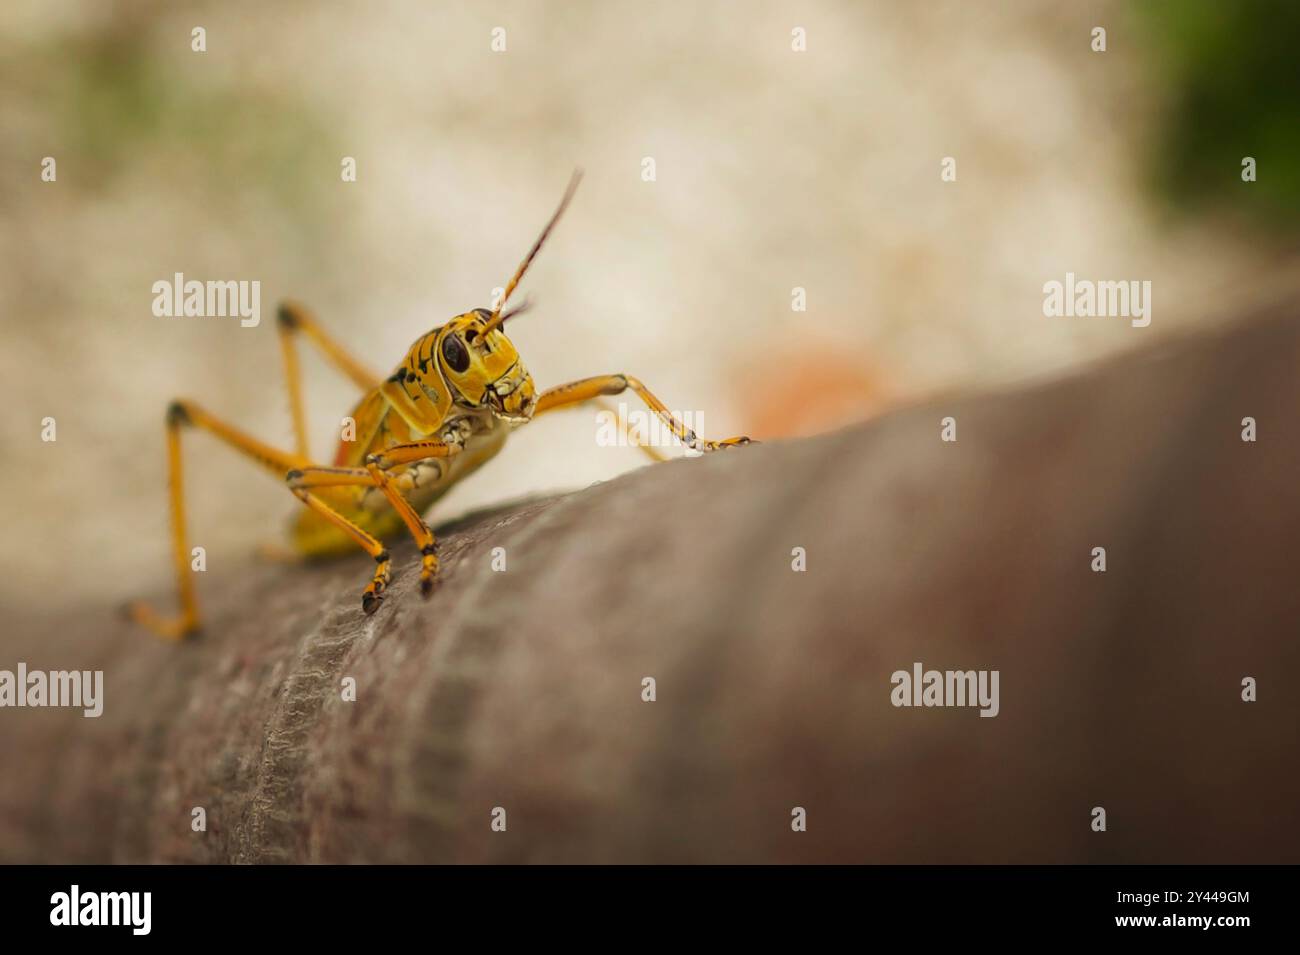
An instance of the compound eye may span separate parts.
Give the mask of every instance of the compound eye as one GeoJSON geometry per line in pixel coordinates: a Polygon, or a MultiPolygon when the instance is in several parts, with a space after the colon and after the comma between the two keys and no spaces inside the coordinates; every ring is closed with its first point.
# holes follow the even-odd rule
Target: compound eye
{"type": "Polygon", "coordinates": [[[458,373],[462,373],[468,369],[470,362],[470,356],[465,346],[458,336],[453,333],[444,338],[441,348],[443,356],[451,370],[458,373]]]}

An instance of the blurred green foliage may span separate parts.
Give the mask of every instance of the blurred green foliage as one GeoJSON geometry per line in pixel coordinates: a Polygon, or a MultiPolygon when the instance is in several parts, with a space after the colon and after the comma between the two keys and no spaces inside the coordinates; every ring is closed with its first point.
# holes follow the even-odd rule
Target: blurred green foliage
{"type": "Polygon", "coordinates": [[[1211,203],[1227,203],[1270,228],[1300,230],[1300,3],[1295,0],[1150,0],[1133,8],[1149,32],[1155,56],[1154,68],[1168,98],[1161,128],[1157,129],[1154,176],[1158,189],[1181,207],[1195,208],[1211,203]],[[1242,182],[1242,159],[1248,155],[1257,161],[1257,182],[1242,182]]]}
{"type": "Polygon", "coordinates": [[[165,160],[174,158],[199,187],[221,191],[234,181],[262,190],[269,203],[310,221],[333,166],[317,177],[305,176],[301,156],[340,152],[326,127],[302,103],[275,90],[248,90],[195,78],[155,51],[145,30],[70,41],[37,57],[39,62],[74,65],[51,78],[62,138],[95,174],[87,178],[106,186],[145,155],[165,160]]]}

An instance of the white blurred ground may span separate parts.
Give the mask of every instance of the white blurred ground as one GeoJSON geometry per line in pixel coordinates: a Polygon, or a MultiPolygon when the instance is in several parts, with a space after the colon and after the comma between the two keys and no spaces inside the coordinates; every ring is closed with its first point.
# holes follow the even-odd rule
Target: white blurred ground
{"type": "MultiPolygon", "coordinates": [[[[6,531],[0,601],[114,599],[169,589],[162,416],[169,398],[184,394],[267,440],[288,445],[291,433],[272,312],[276,298],[300,298],[376,369],[388,370],[418,334],[478,304],[507,279],[578,165],[587,176],[571,210],[525,282],[536,308],[510,330],[541,387],[600,372],[635,372],[673,408],[702,412],[710,436],[815,432],[929,392],[1040,376],[1237,311],[1279,272],[1274,256],[1217,222],[1169,220],[1142,192],[1135,163],[1157,102],[1143,75],[1144,44],[1118,3],[554,3],[200,4],[20,1],[0,7],[0,120],[5,128],[0,196],[0,369],[6,408],[0,420],[6,531]],[[192,278],[261,280],[263,324],[252,330],[225,319],[157,319],[150,313],[152,282],[180,271],[192,278]],[[1124,320],[1044,319],[1041,285],[1070,271],[1082,277],[1152,281],[1153,325],[1135,330],[1124,320]],[[151,63],[141,95],[160,104],[149,120],[125,122],[100,97],[75,92],[86,48],[151,63]],[[1094,24],[1109,27],[1110,52],[1092,54],[1087,37],[1094,24]],[[359,182],[339,181],[340,157],[357,157],[359,182]],[[39,182],[39,161],[58,158],[58,183],[39,182]],[[57,417],[58,443],[39,441],[40,419],[57,417]],[[207,28],[208,53],[190,52],[190,29],[207,28]],[[939,181],[943,156],[957,157],[958,182],[939,181]],[[508,53],[490,52],[494,26],[507,28],[508,53]],[[808,312],[790,311],[793,286],[807,288],[808,312]],[[807,29],[808,52],[790,51],[793,26],[807,29]],[[642,157],[656,158],[658,182],[641,182],[642,157]]],[[[281,487],[205,436],[191,438],[187,460],[193,542],[206,546],[210,570],[237,567],[298,506],[281,487]]],[[[596,447],[594,416],[575,412],[525,429],[495,461],[437,507],[435,518],[524,493],[602,480],[644,462],[633,449],[596,447]]],[[[355,393],[313,356],[304,359],[315,449],[324,458],[355,393]]]]}

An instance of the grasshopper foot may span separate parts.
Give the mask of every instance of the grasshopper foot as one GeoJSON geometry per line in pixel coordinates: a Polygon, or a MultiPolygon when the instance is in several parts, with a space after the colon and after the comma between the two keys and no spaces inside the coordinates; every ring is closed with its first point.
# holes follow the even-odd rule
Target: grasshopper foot
{"type": "Polygon", "coordinates": [[[420,588],[421,596],[426,599],[430,597],[434,589],[435,577],[439,569],[439,565],[436,555],[436,543],[431,543],[421,549],[422,561],[420,579],[420,588]]]}
{"type": "Polygon", "coordinates": [[[185,614],[174,617],[165,617],[159,614],[149,605],[141,601],[134,601],[121,606],[121,612],[124,617],[134,623],[145,628],[160,638],[173,642],[179,642],[198,633],[199,627],[197,620],[185,614]]]}
{"type": "Polygon", "coordinates": [[[387,551],[383,549],[375,558],[377,565],[374,577],[363,593],[362,602],[363,611],[367,616],[375,613],[381,604],[390,579],[391,558],[387,551]]]}
{"type": "Polygon", "coordinates": [[[743,446],[759,443],[745,436],[736,436],[718,441],[707,441],[705,444],[705,450],[710,452],[718,450],[743,446]]]}

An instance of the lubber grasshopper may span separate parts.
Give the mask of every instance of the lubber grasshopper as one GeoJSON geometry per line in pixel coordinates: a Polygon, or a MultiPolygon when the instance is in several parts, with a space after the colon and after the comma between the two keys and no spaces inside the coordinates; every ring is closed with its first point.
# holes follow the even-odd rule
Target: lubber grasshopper
{"type": "Polygon", "coordinates": [[[510,431],[550,411],[631,389],[686,446],[701,453],[748,443],[744,437],[705,441],[681,423],[638,379],[620,373],[587,378],[537,393],[532,378],[502,326],[527,306],[502,311],[570,200],[581,176],[575,172],[561,203],[491,309],[475,308],[418,338],[392,375],[382,380],[354,359],[300,306],[286,303],[277,314],[296,442],[293,453],[273,448],[228,425],[189,400],[176,400],[167,408],[166,425],[173,543],[180,602],[179,616],[165,617],[138,601],[128,607],[131,618],[163,637],[178,639],[199,629],[200,620],[187,545],[180,434],[185,426],[208,431],[283,480],[306,508],[291,526],[293,548],[307,558],[364,549],[376,560],[376,570],[361,599],[366,614],[377,611],[390,581],[391,557],[383,542],[406,530],[415,540],[421,556],[420,587],[423,596],[431,594],[438,569],[435,537],[421,516],[440,496],[500,451],[510,431]],[[295,340],[300,333],[313,342],[330,361],[365,392],[349,416],[355,424],[355,440],[341,440],[331,466],[316,464],[309,455],[295,340]]]}

